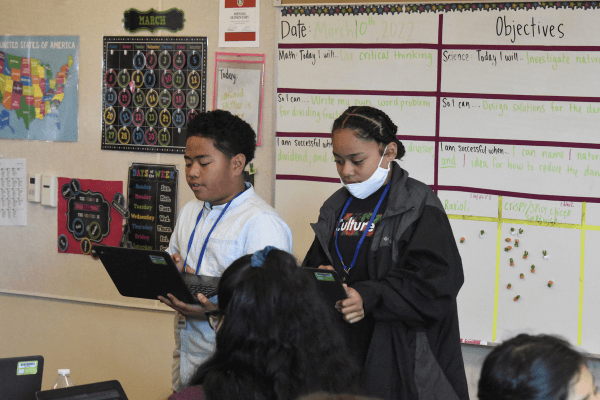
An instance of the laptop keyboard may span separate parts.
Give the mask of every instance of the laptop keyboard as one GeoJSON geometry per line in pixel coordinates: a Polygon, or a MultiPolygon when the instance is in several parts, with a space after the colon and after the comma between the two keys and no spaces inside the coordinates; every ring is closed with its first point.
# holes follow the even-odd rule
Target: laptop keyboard
{"type": "Polygon", "coordinates": [[[211,285],[188,285],[188,288],[191,294],[195,296],[199,293],[206,295],[213,292],[215,289],[215,287],[211,285]]]}

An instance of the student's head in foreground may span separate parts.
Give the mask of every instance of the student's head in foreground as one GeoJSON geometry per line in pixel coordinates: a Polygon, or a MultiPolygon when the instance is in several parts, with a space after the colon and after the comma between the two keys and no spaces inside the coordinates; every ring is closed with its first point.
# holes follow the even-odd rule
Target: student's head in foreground
{"type": "Polygon", "coordinates": [[[533,336],[522,334],[504,342],[490,353],[484,361],[478,386],[478,400],[595,400],[600,399],[596,390],[593,378],[587,367],[587,361],[584,355],[573,349],[569,343],[554,336],[544,335],[533,336]]]}
{"type": "Polygon", "coordinates": [[[218,310],[209,314],[209,321],[216,332],[216,349],[214,355],[200,366],[192,380],[192,384],[202,386],[210,400],[242,398],[253,399],[293,399],[300,395],[318,391],[337,393],[352,390],[358,378],[358,368],[347,351],[344,339],[341,335],[333,318],[334,309],[319,299],[316,285],[307,272],[299,268],[292,254],[268,246],[264,250],[240,258],[224,271],[218,286],[218,310]]]}
{"type": "Polygon", "coordinates": [[[249,124],[240,118],[222,110],[215,110],[199,114],[188,123],[186,134],[185,169],[187,182],[198,200],[206,201],[214,205],[224,204],[244,189],[243,172],[246,165],[254,158],[256,146],[256,138],[255,133],[249,124]]]}

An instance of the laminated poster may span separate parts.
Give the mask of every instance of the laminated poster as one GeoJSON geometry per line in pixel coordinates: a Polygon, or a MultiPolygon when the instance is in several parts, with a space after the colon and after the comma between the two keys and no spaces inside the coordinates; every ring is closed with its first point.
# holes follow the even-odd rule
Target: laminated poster
{"type": "Polygon", "coordinates": [[[106,36],[104,40],[102,82],[102,149],[107,150],[135,151],[165,153],[185,153],[185,127],[197,114],[206,111],[206,69],[207,37],[118,37],[106,36]]]}
{"type": "Polygon", "coordinates": [[[123,203],[123,183],[119,181],[106,181],[58,177],[58,251],[62,253],[89,254],[93,244],[102,244],[110,246],[119,246],[122,236],[123,216],[111,203],[123,203]]]}
{"type": "Polygon", "coordinates": [[[132,247],[140,249],[166,251],[172,233],[175,226],[177,207],[177,193],[178,171],[174,165],[163,165],[139,164],[133,163],[129,170],[128,199],[129,220],[127,226],[127,236],[132,247]]]}
{"type": "Polygon", "coordinates": [[[0,138],[54,141],[77,141],[78,133],[78,74],[79,36],[0,36],[0,138]]]}

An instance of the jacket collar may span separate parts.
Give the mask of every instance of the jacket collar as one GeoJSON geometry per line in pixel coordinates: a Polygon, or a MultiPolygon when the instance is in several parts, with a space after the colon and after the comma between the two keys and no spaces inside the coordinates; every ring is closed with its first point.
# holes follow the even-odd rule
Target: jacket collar
{"type": "MultiPolygon", "coordinates": [[[[347,189],[341,188],[333,194],[330,198],[326,200],[321,209],[318,222],[311,225],[327,256],[332,260],[329,250],[329,243],[336,225],[336,217],[340,212],[350,195],[347,189]]],[[[404,170],[395,162],[392,162],[392,170],[391,187],[388,196],[393,201],[389,201],[385,212],[383,218],[387,218],[404,213],[414,207],[414,203],[410,198],[406,185],[408,178],[408,172],[404,170]]]]}
{"type": "Polygon", "coordinates": [[[409,178],[409,173],[401,168],[398,163],[394,162],[392,172],[392,183],[389,195],[389,199],[393,199],[393,201],[389,201],[385,212],[383,218],[385,218],[403,213],[414,207],[414,205],[410,198],[406,185],[409,178]]]}

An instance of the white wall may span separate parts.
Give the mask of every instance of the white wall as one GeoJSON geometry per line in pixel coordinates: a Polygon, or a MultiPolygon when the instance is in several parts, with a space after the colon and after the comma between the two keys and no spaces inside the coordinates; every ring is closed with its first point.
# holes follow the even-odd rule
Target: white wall
{"type": "MultiPolygon", "coordinates": [[[[130,399],[163,399],[170,393],[171,355],[173,348],[173,312],[162,310],[155,304],[137,306],[127,299],[121,299],[100,263],[86,256],[58,254],[56,239],[58,210],[28,202],[28,225],[23,227],[0,226],[0,357],[42,354],[46,364],[42,389],[50,389],[59,368],[70,368],[75,382],[81,384],[113,379],[121,381],[130,399]],[[82,286],[92,289],[93,297],[101,303],[105,298],[114,298],[113,305],[83,303],[74,297],[86,298],[85,294],[75,296],[82,286]],[[70,293],[54,293],[64,285],[70,293]],[[119,307],[115,303],[132,304],[137,307],[119,307]],[[30,297],[22,293],[36,293],[42,297],[30,297]]],[[[178,204],[182,205],[194,197],[185,183],[183,156],[101,150],[102,70],[103,36],[208,36],[207,81],[207,110],[212,108],[215,51],[262,53],[266,55],[266,68],[263,134],[262,145],[257,151],[254,164],[258,171],[254,181],[257,193],[269,202],[273,203],[274,151],[271,117],[273,83],[274,23],[276,11],[269,0],[261,1],[261,45],[257,48],[218,48],[218,0],[142,0],[138,1],[94,0],[85,1],[57,0],[45,1],[24,0],[2,3],[0,35],[79,35],[79,124],[78,141],[69,143],[0,139],[0,158],[26,158],[27,172],[90,179],[127,181],[127,171],[132,162],[167,164],[176,164],[180,173],[178,204]],[[130,8],[167,10],[173,7],[183,10],[185,19],[184,29],[176,34],[166,31],[129,33],[122,28],[123,13],[130,8]]]]}
{"type": "Polygon", "coordinates": [[[130,399],[163,399],[170,394],[171,356],[174,344],[173,331],[173,313],[88,304],[66,301],[10,295],[0,295],[0,357],[19,357],[29,355],[43,355],[45,361],[42,390],[50,389],[56,378],[58,368],[69,368],[76,385],[115,379],[119,380],[130,399]]]}

